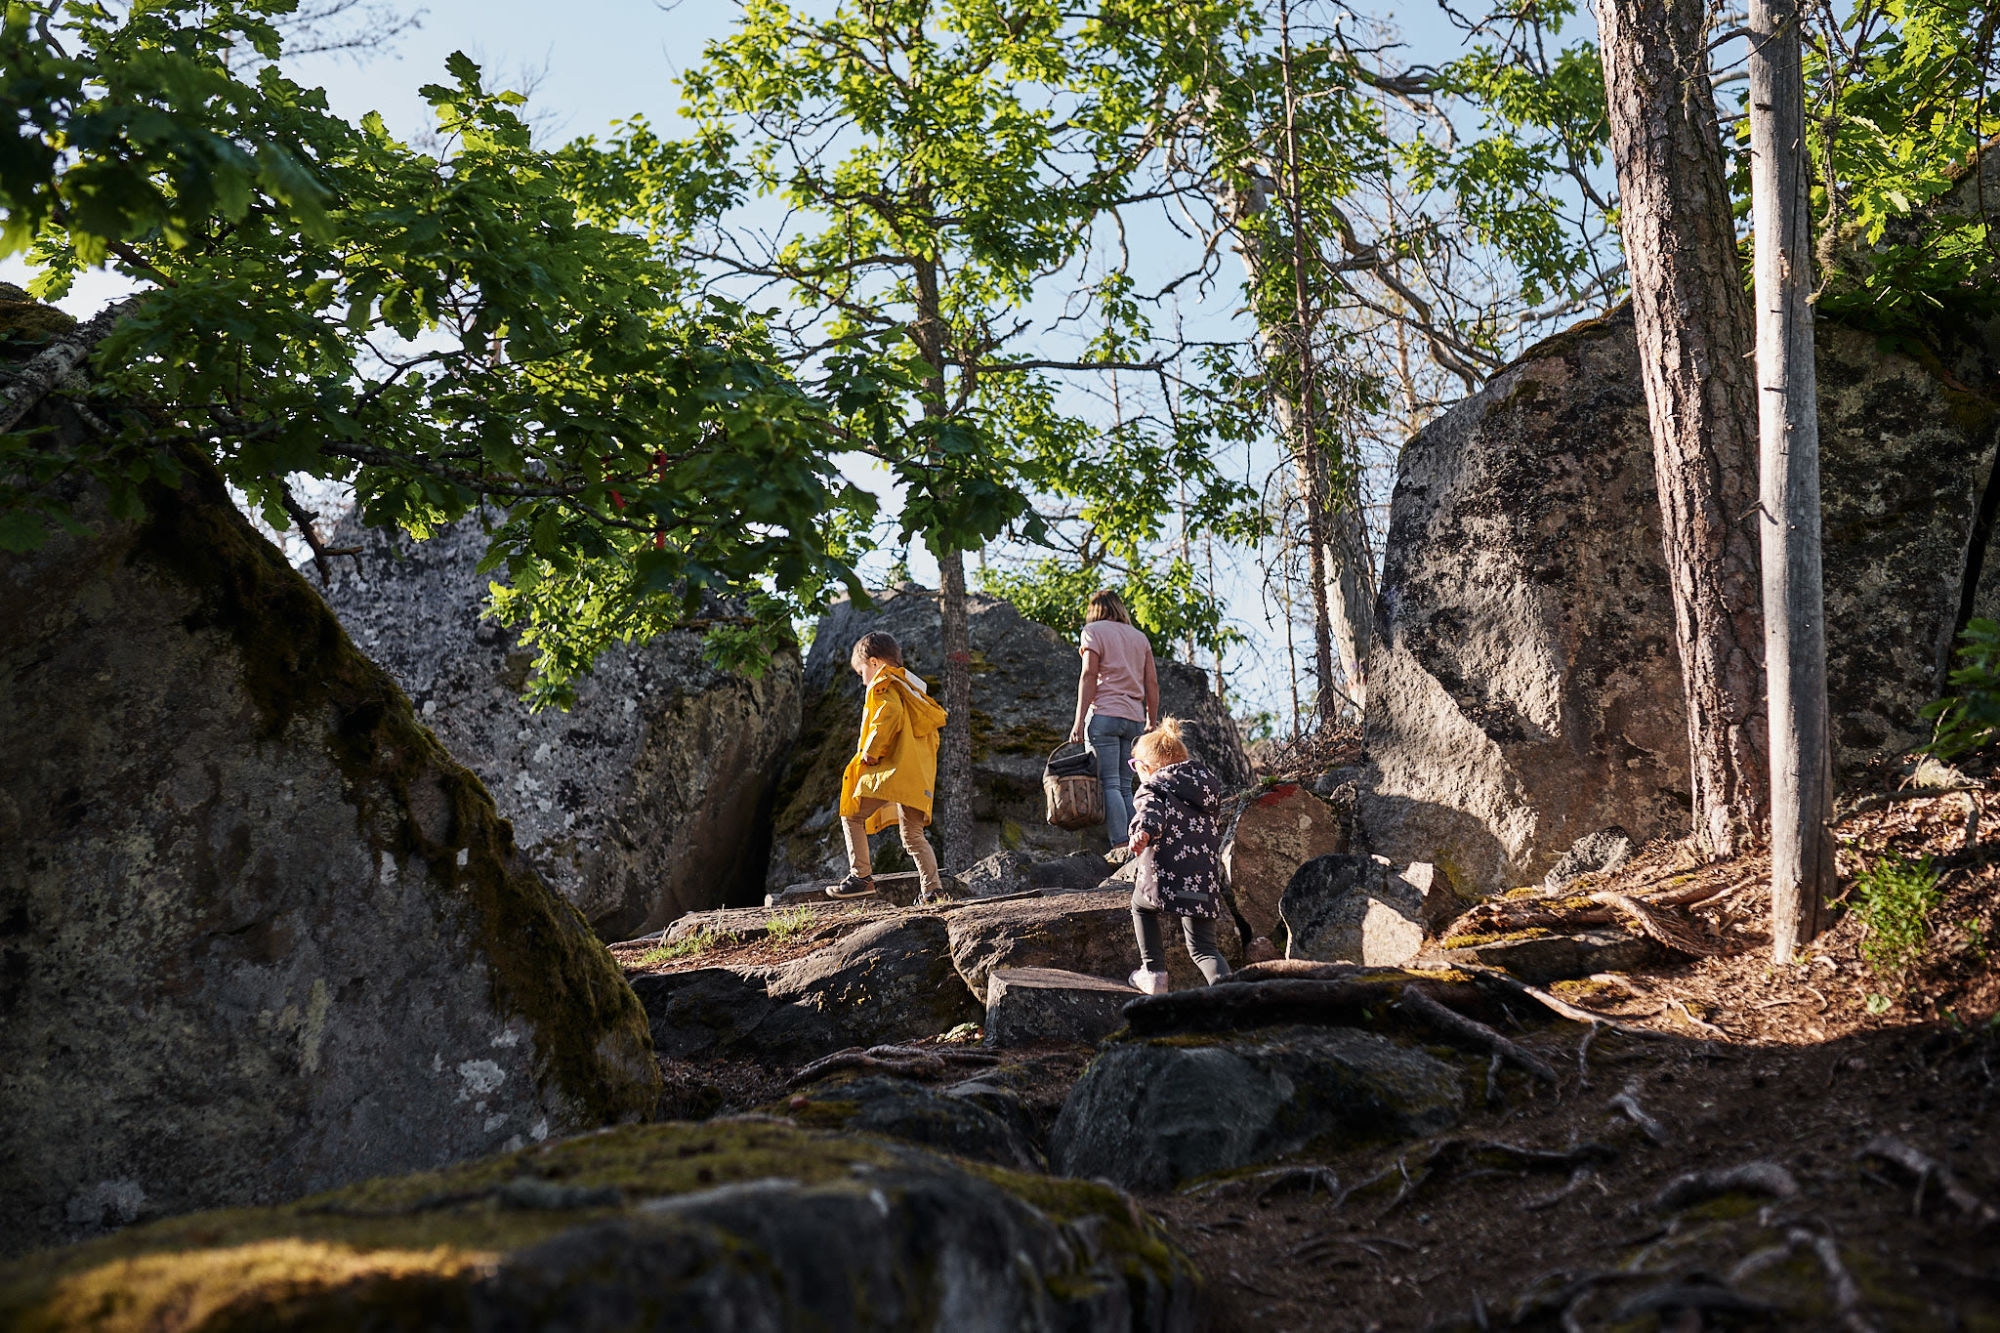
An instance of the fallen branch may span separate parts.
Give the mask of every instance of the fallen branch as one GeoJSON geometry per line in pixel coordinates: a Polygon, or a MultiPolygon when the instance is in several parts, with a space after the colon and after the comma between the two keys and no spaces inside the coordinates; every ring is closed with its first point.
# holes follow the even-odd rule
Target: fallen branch
{"type": "Polygon", "coordinates": [[[1873,1158],[1892,1163],[1918,1178],[1914,1210],[1920,1213],[1925,1184],[1935,1179],[1947,1198],[1960,1212],[1975,1218],[1981,1227],[1991,1225],[2000,1215],[2000,1211],[1967,1188],[1945,1164],[1891,1136],[1876,1136],[1856,1155],[1862,1159],[1873,1158]]]}
{"type": "Polygon", "coordinates": [[[85,362],[98,343],[137,305],[137,297],[116,302],[59,338],[14,369],[11,380],[0,394],[0,435],[11,431],[58,385],[85,362]]]}
{"type": "Polygon", "coordinates": [[[1494,1140],[1447,1138],[1425,1144],[1414,1154],[1400,1155],[1392,1165],[1340,1193],[1334,1204],[1340,1208],[1349,1198],[1400,1177],[1402,1183],[1384,1211],[1389,1212],[1412,1196],[1433,1176],[1469,1162],[1490,1170],[1539,1171],[1571,1169],[1614,1159],[1618,1151],[1595,1140],[1559,1150],[1536,1149],[1494,1140]],[[1417,1157],[1414,1175],[1411,1169],[1411,1156],[1417,1157]]]}
{"type": "Polygon", "coordinates": [[[1447,1008],[1414,986],[1405,986],[1398,1001],[1400,1008],[1440,1034],[1491,1053],[1497,1061],[1502,1059],[1529,1073],[1543,1083],[1554,1084],[1559,1080],[1556,1071],[1543,1060],[1486,1025],[1447,1008]]]}
{"type": "Polygon", "coordinates": [[[1208,1194],[1226,1195],[1256,1188],[1255,1199],[1260,1202],[1287,1189],[1303,1186],[1308,1199],[1316,1188],[1323,1188],[1329,1197],[1339,1197],[1339,1178],[1332,1168],[1316,1165],[1296,1165],[1271,1169],[1248,1175],[1207,1182],[1184,1190],[1182,1194],[1192,1197],[1208,1194]]]}
{"type": "Polygon", "coordinates": [[[1780,1165],[1767,1161],[1755,1161],[1728,1168],[1686,1173],[1670,1181],[1656,1196],[1652,1205],[1656,1211],[1671,1211],[1731,1193],[1757,1193],[1781,1200],[1791,1199],[1799,1195],[1799,1186],[1790,1172],[1780,1165]]]}

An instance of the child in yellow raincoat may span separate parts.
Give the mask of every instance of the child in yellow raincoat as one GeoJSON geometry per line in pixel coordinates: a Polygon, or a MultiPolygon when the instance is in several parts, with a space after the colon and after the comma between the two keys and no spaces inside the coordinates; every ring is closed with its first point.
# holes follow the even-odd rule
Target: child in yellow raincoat
{"type": "Polygon", "coordinates": [[[948,712],[929,697],[924,683],[903,668],[900,645],[890,634],[871,631],[854,644],[850,664],[864,681],[866,692],[858,751],[844,770],[839,807],[850,867],[849,876],[826,892],[833,897],[861,896],[874,891],[867,836],[896,823],[903,843],[919,870],[922,901],[942,896],[938,864],[923,831],[931,817],[941,731],[948,712]]]}

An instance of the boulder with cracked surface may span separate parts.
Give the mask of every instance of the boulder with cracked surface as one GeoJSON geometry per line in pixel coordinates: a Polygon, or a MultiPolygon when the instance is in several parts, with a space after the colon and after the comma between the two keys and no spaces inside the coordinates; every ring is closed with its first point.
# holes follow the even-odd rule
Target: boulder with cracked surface
{"type": "Polygon", "coordinates": [[[88,530],[0,560],[0,914],[9,923],[0,954],[0,1123],[0,1251],[65,1241],[129,1222],[206,1207],[267,1203],[383,1172],[430,1166],[649,1114],[660,1091],[643,1012],[599,941],[521,856],[483,787],[417,722],[396,683],[357,650],[315,592],[241,516],[208,463],[186,454],[179,485],[148,484],[139,518],[114,518],[93,491],[73,495],[88,530]]]}
{"type": "MultiPolygon", "coordinates": [[[[1360,784],[1355,817],[1358,845],[1398,863],[1429,861],[1467,898],[1538,882],[1578,839],[1616,825],[1640,843],[1688,824],[1687,733],[1647,416],[1629,307],[1540,343],[1411,440],[1400,457],[1382,576],[1365,725],[1370,767],[1360,784]]],[[[1839,763],[1916,742],[1923,705],[1937,695],[1968,582],[1986,554],[1982,518],[2000,432],[2000,340],[1940,324],[1937,347],[1889,346],[1873,333],[1821,317],[1817,334],[1829,696],[1839,763]]]]}
{"type": "Polygon", "coordinates": [[[698,633],[671,633],[644,644],[613,644],[579,683],[573,707],[532,712],[521,697],[534,652],[486,614],[491,575],[477,571],[488,540],[476,515],[418,542],[401,532],[364,527],[351,515],[337,528],[330,544],[360,548],[358,562],[338,561],[326,597],[357,644],[391,673],[448,750],[484,780],[523,849],[605,940],[620,940],[658,930],[687,911],[753,902],[762,894],[771,798],[798,727],[798,657],[782,651],[760,679],[720,670],[705,662],[698,633]]]}

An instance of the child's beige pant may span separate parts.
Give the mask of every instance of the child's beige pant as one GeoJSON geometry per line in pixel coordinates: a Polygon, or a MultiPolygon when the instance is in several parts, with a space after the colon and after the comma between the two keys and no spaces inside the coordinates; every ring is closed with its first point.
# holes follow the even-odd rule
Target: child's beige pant
{"type": "MultiPolygon", "coordinates": [[[[917,866],[924,895],[928,898],[941,896],[941,882],[937,861],[924,833],[924,815],[908,805],[897,805],[898,827],[902,844],[917,866]]],[[[887,803],[877,798],[864,797],[859,799],[860,813],[842,820],[850,871],[853,875],[867,877],[873,873],[865,826],[867,818],[887,803]]]]}

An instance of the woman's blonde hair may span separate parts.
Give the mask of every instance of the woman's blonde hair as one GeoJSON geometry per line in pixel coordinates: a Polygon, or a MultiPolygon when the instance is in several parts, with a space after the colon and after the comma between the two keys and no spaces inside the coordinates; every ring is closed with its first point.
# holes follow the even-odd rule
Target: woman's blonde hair
{"type": "Polygon", "coordinates": [[[1164,767],[1187,761],[1191,757],[1182,735],[1182,723],[1178,718],[1166,717],[1161,720],[1156,727],[1137,738],[1133,744],[1133,755],[1155,767],[1164,767]]]}
{"type": "Polygon", "coordinates": [[[1107,619],[1129,626],[1133,624],[1131,615],[1117,592],[1109,589],[1102,589],[1092,595],[1087,604],[1086,623],[1107,619]]]}

